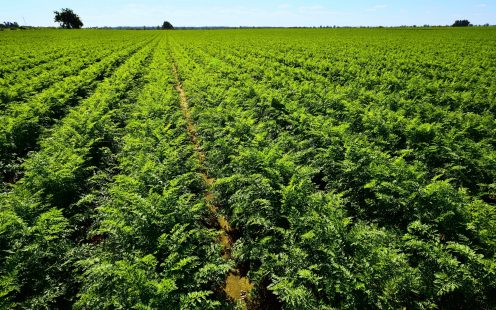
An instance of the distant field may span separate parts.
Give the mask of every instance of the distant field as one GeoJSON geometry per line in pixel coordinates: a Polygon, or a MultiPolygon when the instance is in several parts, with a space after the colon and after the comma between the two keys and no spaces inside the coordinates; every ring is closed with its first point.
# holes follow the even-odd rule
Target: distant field
{"type": "Polygon", "coordinates": [[[0,31],[0,308],[39,309],[227,309],[496,309],[496,27],[470,28],[336,29],[264,29],[192,31],[39,30],[0,31]]]}

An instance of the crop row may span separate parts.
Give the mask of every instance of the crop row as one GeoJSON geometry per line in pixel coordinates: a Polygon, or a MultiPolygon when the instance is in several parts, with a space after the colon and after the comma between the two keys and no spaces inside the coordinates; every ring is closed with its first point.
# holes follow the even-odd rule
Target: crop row
{"type": "Polygon", "coordinates": [[[428,32],[392,29],[269,30],[141,32],[114,31],[30,32],[0,36],[11,58],[0,69],[12,94],[0,113],[0,170],[4,182],[0,188],[0,308],[136,308],[143,309],[282,308],[286,309],[437,308],[493,308],[496,289],[496,217],[495,198],[496,160],[495,81],[490,74],[496,68],[492,30],[432,30],[428,32]],[[255,285],[253,291],[239,291],[240,300],[229,300],[227,277],[235,271],[255,285]],[[83,57],[66,68],[56,69],[77,47],[60,40],[64,36],[102,48],[81,50],[83,57]],[[214,217],[226,219],[230,227],[228,252],[226,256],[226,231],[219,230],[214,217]],[[47,40],[38,53],[19,50],[47,40]],[[12,80],[15,70],[26,70],[21,81],[12,80]],[[29,74],[46,70],[53,73],[30,79],[29,74]]]}
{"type": "Polygon", "coordinates": [[[51,126],[82,100],[91,95],[97,86],[132,55],[146,44],[140,43],[126,48],[90,65],[73,76],[68,77],[55,83],[43,91],[38,93],[26,101],[9,105],[0,115],[0,121],[3,125],[0,129],[0,168],[2,180],[8,182],[13,182],[23,174],[19,166],[28,152],[36,149],[38,144],[38,138],[44,130],[51,126]]]}
{"type": "MultiPolygon", "coordinates": [[[[491,80],[486,74],[480,77],[487,85],[470,94],[467,100],[475,101],[478,113],[467,111],[461,106],[447,107],[439,102],[433,102],[430,95],[425,97],[421,92],[426,88],[425,83],[437,83],[437,80],[426,78],[419,83],[418,75],[425,75],[420,72],[415,73],[416,81],[409,80],[407,94],[401,89],[385,92],[391,80],[379,77],[382,84],[371,90],[363,86],[370,81],[370,77],[362,78],[357,74],[354,79],[349,78],[345,87],[335,81],[318,76],[312,71],[281,65],[270,60],[260,61],[262,52],[256,50],[251,54],[232,56],[237,52],[227,53],[220,60],[249,75],[263,86],[268,84],[274,87],[283,87],[292,89],[285,95],[277,99],[301,108],[305,106],[306,112],[315,115],[326,116],[331,113],[341,120],[344,116],[342,100],[346,100],[360,110],[343,120],[353,125],[355,131],[375,130],[373,138],[383,151],[399,154],[408,151],[429,165],[428,169],[432,171],[431,177],[438,175],[455,179],[463,186],[471,189],[481,196],[485,194],[487,185],[494,180],[494,155],[491,149],[495,142],[494,129],[496,124],[492,118],[493,98],[479,96],[491,93],[491,80]],[[413,130],[420,126],[423,130],[434,131],[443,136],[452,138],[444,140],[440,137],[429,143],[413,136],[419,134],[413,130]],[[368,116],[365,120],[356,119],[355,113],[368,116]],[[419,87],[414,96],[409,93],[419,84],[425,87],[419,87]],[[447,154],[440,154],[439,149],[448,150],[447,154]],[[460,157],[471,162],[459,163],[460,157]],[[380,124],[391,128],[375,128],[380,124]]],[[[369,67],[386,65],[381,60],[377,62],[370,62],[369,67]]],[[[445,89],[453,98],[464,91],[449,91],[445,89]]],[[[415,58],[408,64],[415,63],[418,67],[422,67],[422,62],[415,58]]],[[[387,72],[394,72],[394,68],[388,68],[387,72]]],[[[389,61],[391,67],[395,66],[393,61],[389,61]]],[[[483,60],[490,56],[483,54],[483,60]]],[[[450,74],[459,76],[456,71],[450,74]]],[[[471,72],[474,76],[479,73],[471,72]]]]}
{"type": "MultiPolygon", "coordinates": [[[[2,284],[1,288],[2,306],[17,306],[30,308],[45,307],[66,307],[74,302],[75,295],[80,283],[77,277],[77,261],[86,255],[85,248],[87,232],[92,224],[91,214],[96,210],[87,205],[88,195],[99,191],[107,182],[106,178],[111,173],[114,166],[113,153],[117,147],[116,142],[130,106],[134,104],[136,90],[143,82],[143,75],[151,59],[152,52],[159,43],[155,40],[139,50],[116,69],[112,75],[99,84],[93,94],[68,111],[67,115],[39,140],[40,149],[30,154],[23,163],[24,177],[12,186],[12,190],[1,195],[2,215],[2,232],[0,242],[4,250],[0,257],[2,284]]],[[[124,52],[117,59],[132,52],[132,49],[124,52]]]]}
{"type": "Polygon", "coordinates": [[[71,55],[75,56],[84,51],[86,47],[90,48],[93,46],[104,46],[108,48],[113,45],[123,45],[132,44],[136,42],[156,35],[152,33],[128,33],[123,36],[118,33],[103,33],[100,31],[91,30],[83,32],[64,32],[50,30],[46,31],[20,32],[3,32],[0,41],[3,48],[0,58],[1,62],[0,69],[0,78],[5,78],[5,76],[12,74],[23,74],[24,71],[29,71],[40,66],[49,66],[53,61],[71,55]]]}
{"type": "Polygon", "coordinates": [[[91,198],[97,206],[94,218],[95,224],[90,233],[90,238],[101,241],[93,249],[90,256],[80,262],[84,272],[82,276],[82,289],[75,307],[88,308],[134,308],[175,309],[208,308],[221,305],[219,291],[225,275],[230,268],[230,263],[221,258],[221,248],[216,240],[218,232],[207,227],[208,210],[203,195],[204,190],[197,155],[189,139],[186,122],[179,108],[179,99],[174,87],[171,59],[164,39],[159,45],[145,76],[146,84],[140,89],[135,104],[129,108],[122,133],[118,135],[115,174],[103,193],[91,198]]]}
{"type": "Polygon", "coordinates": [[[0,197],[2,225],[0,244],[4,250],[0,257],[2,307],[99,308],[201,308],[230,307],[221,287],[234,262],[222,257],[222,247],[218,240],[221,233],[212,227],[198,156],[188,134],[188,125],[182,114],[172,72],[173,64],[166,39],[162,38],[147,45],[130,57],[108,78],[102,81],[91,95],[69,110],[67,114],[39,139],[40,149],[29,154],[22,166],[24,173],[22,178],[0,197]]]}
{"type": "MultiPolygon", "coordinates": [[[[416,100],[401,100],[408,98],[402,89],[383,91],[380,85],[368,87],[368,80],[358,74],[341,84],[316,78],[307,70],[266,60],[238,39],[235,50],[224,47],[219,55],[202,52],[211,40],[199,40],[192,34],[173,41],[173,48],[202,143],[206,151],[209,174],[218,178],[215,188],[219,205],[239,234],[233,255],[239,265],[248,265],[250,278],[259,286],[255,294],[267,295],[267,288],[284,307],[300,309],[327,306],[352,308],[369,307],[427,307],[476,304],[482,307],[492,303],[490,296],[494,286],[494,234],[492,228],[495,212],[494,206],[481,200],[494,185],[495,160],[494,143],[494,121],[490,116],[492,101],[481,101],[477,109],[466,110],[459,104],[447,108],[438,102],[430,103],[420,93],[416,100]]],[[[373,53],[369,53],[368,66],[385,64],[373,53]]],[[[357,60],[342,56],[340,60],[350,62],[353,69],[357,60]]],[[[450,89],[454,99],[463,90],[450,89]]],[[[423,77],[430,83],[436,83],[436,77],[423,77]]],[[[452,62],[460,56],[444,50],[451,55],[452,62]]],[[[390,79],[378,78],[379,82],[390,83],[390,79]]]]}
{"type": "Polygon", "coordinates": [[[9,104],[16,104],[20,101],[24,101],[29,97],[45,89],[54,83],[65,77],[78,74],[77,73],[93,63],[99,61],[114,52],[94,46],[87,51],[81,50],[77,56],[67,54],[59,58],[44,65],[40,65],[33,69],[24,71],[5,76],[2,80],[0,99],[0,106],[3,108],[9,104]]]}

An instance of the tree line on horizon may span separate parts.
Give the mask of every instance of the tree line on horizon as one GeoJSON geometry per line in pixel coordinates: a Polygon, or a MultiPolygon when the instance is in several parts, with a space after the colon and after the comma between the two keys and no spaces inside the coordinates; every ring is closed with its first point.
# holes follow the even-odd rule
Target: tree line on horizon
{"type": "MultiPolygon", "coordinates": [[[[84,25],[80,17],[72,9],[64,8],[59,11],[54,11],[54,21],[60,24],[60,27],[64,29],[81,29],[84,25]]],[[[133,29],[142,29],[146,30],[150,29],[173,30],[176,28],[168,21],[164,21],[161,26],[153,27],[149,27],[143,26],[143,28],[139,27],[104,27],[102,28],[133,29]]],[[[467,27],[474,26],[468,19],[464,19],[462,20],[456,20],[450,27],[467,27]]],[[[22,28],[17,22],[5,22],[0,24],[0,29],[7,28],[13,29],[22,28]]],[[[202,29],[231,28],[245,28],[243,27],[181,27],[181,29],[191,29],[198,28],[202,29]]],[[[301,27],[304,28],[331,28],[331,26],[321,26],[319,27],[301,27]]],[[[332,26],[332,28],[350,28],[348,27],[332,26]]],[[[481,26],[490,26],[488,22],[481,26]]],[[[422,27],[430,27],[433,25],[427,25],[427,24],[422,27]]],[[[417,27],[417,25],[413,25],[410,27],[417,27]]],[[[385,26],[379,26],[379,28],[383,28],[385,26]]],[[[360,26],[359,28],[364,28],[364,26],[360,26]]],[[[404,28],[409,26],[400,26],[404,28]]],[[[252,27],[256,29],[260,27],[252,27]]]]}
{"type": "MultiPolygon", "coordinates": [[[[54,21],[60,24],[61,28],[68,29],[80,29],[84,25],[80,17],[71,9],[67,8],[63,8],[60,12],[58,11],[54,11],[55,16],[54,21]]],[[[162,25],[156,29],[170,30],[174,30],[174,26],[168,21],[164,21],[162,25]]]]}

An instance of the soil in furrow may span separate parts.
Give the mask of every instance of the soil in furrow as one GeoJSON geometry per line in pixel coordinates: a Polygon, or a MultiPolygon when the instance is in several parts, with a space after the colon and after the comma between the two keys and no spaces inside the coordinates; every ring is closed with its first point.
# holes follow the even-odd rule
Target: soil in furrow
{"type": "MultiPolygon", "coordinates": [[[[191,114],[188,103],[187,97],[182,87],[181,80],[177,69],[177,65],[173,63],[173,72],[176,82],[175,86],[180,98],[180,107],[187,124],[187,130],[189,134],[196,153],[198,157],[200,166],[200,172],[206,188],[205,195],[205,201],[210,211],[216,219],[218,227],[221,231],[219,241],[223,249],[223,257],[226,259],[231,259],[231,249],[234,241],[232,236],[234,232],[226,218],[218,212],[218,208],[214,202],[214,196],[212,192],[212,187],[216,180],[208,176],[205,164],[205,154],[199,141],[197,132],[191,114]]],[[[250,303],[247,300],[249,292],[253,289],[253,285],[247,277],[242,275],[238,267],[234,267],[227,276],[223,289],[227,296],[233,301],[237,303],[241,303],[242,307],[246,309],[250,303]]]]}

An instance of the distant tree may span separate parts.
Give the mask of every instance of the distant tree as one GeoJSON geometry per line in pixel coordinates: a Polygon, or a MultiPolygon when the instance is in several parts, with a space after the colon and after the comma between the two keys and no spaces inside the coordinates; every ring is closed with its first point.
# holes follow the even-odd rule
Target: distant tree
{"type": "Polygon", "coordinates": [[[168,30],[172,30],[174,29],[173,25],[169,22],[168,21],[164,21],[163,26],[162,24],[162,29],[168,30]]]}
{"type": "Polygon", "coordinates": [[[17,22],[5,22],[2,24],[0,24],[0,28],[19,28],[19,26],[17,22]]]}
{"type": "Polygon", "coordinates": [[[79,16],[72,11],[71,9],[65,8],[60,11],[61,12],[55,11],[54,12],[55,16],[54,21],[60,23],[60,24],[62,28],[71,29],[77,29],[82,28],[83,24],[79,16]]]}
{"type": "Polygon", "coordinates": [[[451,26],[456,27],[465,27],[472,26],[472,24],[467,20],[456,20],[454,24],[451,26]]]}

